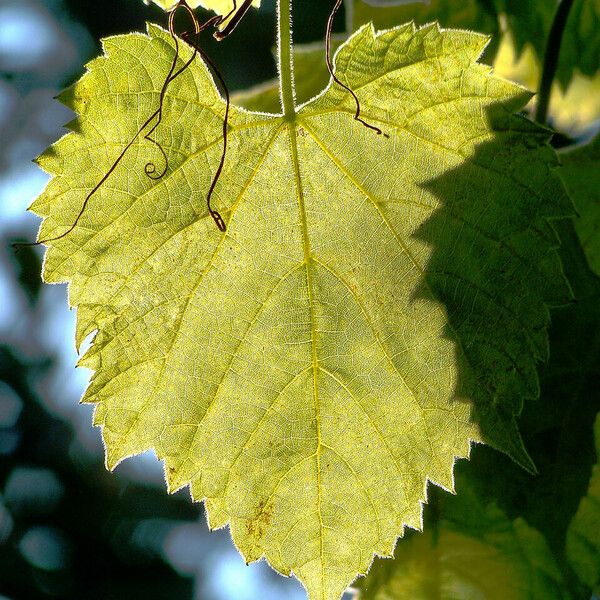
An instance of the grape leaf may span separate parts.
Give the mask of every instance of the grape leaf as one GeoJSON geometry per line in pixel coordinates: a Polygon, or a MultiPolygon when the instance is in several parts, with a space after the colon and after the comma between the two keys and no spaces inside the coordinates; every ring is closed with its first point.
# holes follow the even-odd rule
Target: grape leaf
{"type": "MultiPolygon", "coordinates": [[[[230,526],[233,539],[248,562],[265,555],[272,566],[303,581],[311,598],[336,599],[357,574],[366,572],[374,554],[389,555],[405,526],[419,528],[427,481],[452,490],[454,459],[468,455],[472,440],[486,440],[532,469],[514,422],[523,402],[538,395],[536,364],[547,356],[548,303],[565,302],[567,292],[555,247],[558,241],[548,220],[572,213],[554,169],[558,161],[547,144],[548,132],[513,114],[531,97],[524,89],[491,75],[489,67],[476,63],[487,41],[476,33],[407,26],[377,34],[368,26],[358,31],[336,54],[338,73],[361,97],[365,117],[385,128],[389,140],[355,123],[353,98],[334,85],[291,119],[232,109],[227,161],[213,200],[228,222],[227,234],[220,233],[206,213],[205,196],[221,153],[224,104],[206,68],[198,60],[169,87],[157,136],[169,158],[169,171],[160,182],[144,176],[144,164],[162,159],[156,147],[140,136],[67,236],[49,242],[43,274],[47,282],[69,282],[69,302],[78,309],[77,344],[96,331],[93,343],[80,363],[95,372],[83,401],[96,403],[94,422],[101,427],[110,469],[127,456],[153,448],[163,461],[170,491],[189,484],[194,500],[205,500],[210,527],[230,526]]],[[[167,32],[150,25],[148,36],[133,34],[104,40],[105,53],[61,99],[81,116],[70,125],[72,131],[38,160],[54,177],[31,209],[44,218],[39,239],[51,239],[71,228],[85,198],[154,110],[175,50],[167,32]]]]}
{"type": "Polygon", "coordinates": [[[600,413],[596,420],[595,428],[596,450],[597,463],[594,467],[590,482],[588,493],[582,500],[578,510],[567,531],[567,552],[570,562],[580,578],[597,593],[600,591],[600,413]]]}
{"type": "MultiPolygon", "coordinates": [[[[553,311],[550,333],[550,360],[542,372],[542,391],[539,405],[531,403],[525,407],[519,423],[527,446],[539,470],[539,476],[532,478],[515,468],[510,462],[481,446],[467,466],[471,483],[477,481],[478,496],[496,501],[511,519],[522,517],[545,537],[563,573],[568,577],[574,598],[589,599],[592,590],[573,573],[567,561],[565,548],[568,528],[588,487],[593,465],[597,460],[594,446],[593,425],[600,406],[600,280],[590,271],[572,223],[561,223],[558,228],[561,241],[561,255],[566,274],[573,290],[575,302],[553,311]]],[[[598,536],[598,530],[589,534],[598,536]]]]}
{"type": "MultiPolygon", "coordinates": [[[[478,0],[469,0],[457,10],[456,4],[449,0],[417,1],[379,2],[371,4],[364,0],[353,0],[346,3],[348,30],[353,31],[366,24],[373,23],[376,28],[389,28],[413,20],[418,26],[437,20],[442,26],[474,30],[492,34],[499,34],[498,22],[493,5],[489,2],[478,0]]],[[[298,103],[303,103],[313,98],[325,88],[329,80],[329,73],[326,66],[324,42],[310,44],[296,45],[294,49],[296,91],[298,103]]],[[[280,111],[279,82],[275,79],[258,85],[253,88],[235,93],[234,98],[236,103],[251,110],[267,112],[276,112],[280,111]]],[[[484,51],[485,57],[491,61],[496,54],[499,37],[494,36],[484,51]]],[[[332,46],[335,51],[346,36],[340,35],[334,38],[332,46]]]]}
{"type": "Polygon", "coordinates": [[[564,166],[560,171],[561,176],[570,195],[581,216],[575,223],[578,234],[591,267],[600,276],[600,135],[593,140],[582,146],[564,152],[560,155],[564,166]]]}
{"type": "Polygon", "coordinates": [[[512,600],[567,600],[570,596],[560,569],[543,536],[521,518],[511,520],[494,504],[483,504],[470,488],[461,485],[458,497],[449,497],[444,505],[443,517],[433,526],[398,543],[394,559],[378,561],[365,579],[358,583],[358,600],[427,600],[434,598],[441,600],[504,600],[508,598],[512,600]]]}
{"type": "Polygon", "coordinates": [[[456,476],[460,499],[461,477],[466,477],[480,499],[496,502],[511,519],[522,518],[545,537],[562,572],[569,581],[572,597],[586,599],[590,597],[591,589],[576,577],[566,559],[565,547],[568,528],[587,489],[593,465],[597,460],[594,447],[593,425],[600,406],[600,281],[589,268],[572,223],[565,222],[558,226],[561,243],[561,255],[566,274],[573,290],[575,302],[553,311],[550,333],[550,360],[542,370],[540,403],[526,405],[519,423],[526,444],[539,471],[539,476],[532,477],[515,467],[513,463],[483,447],[479,447],[468,464],[461,465],[456,476]]]}
{"type": "Polygon", "coordinates": [[[519,422],[525,440],[541,474],[533,479],[514,471],[509,478],[494,477],[489,468],[502,470],[502,461],[484,451],[478,466],[481,473],[486,473],[487,487],[495,489],[495,496],[509,514],[523,516],[527,522],[544,534],[556,556],[563,558],[567,528],[587,487],[595,457],[593,431],[594,419],[600,408],[600,281],[589,268],[572,223],[564,222],[557,226],[561,242],[561,258],[574,295],[574,302],[553,312],[550,333],[550,360],[542,371],[542,392],[539,405],[531,403],[526,406],[519,422]]]}

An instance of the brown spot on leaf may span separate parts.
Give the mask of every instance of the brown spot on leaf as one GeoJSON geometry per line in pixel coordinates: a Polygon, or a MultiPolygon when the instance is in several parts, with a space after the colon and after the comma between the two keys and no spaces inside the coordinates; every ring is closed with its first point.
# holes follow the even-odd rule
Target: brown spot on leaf
{"type": "Polygon", "coordinates": [[[268,502],[265,500],[261,500],[258,505],[253,517],[246,519],[245,524],[248,535],[254,538],[255,542],[260,541],[264,536],[268,527],[272,521],[274,508],[272,502],[268,502]]]}

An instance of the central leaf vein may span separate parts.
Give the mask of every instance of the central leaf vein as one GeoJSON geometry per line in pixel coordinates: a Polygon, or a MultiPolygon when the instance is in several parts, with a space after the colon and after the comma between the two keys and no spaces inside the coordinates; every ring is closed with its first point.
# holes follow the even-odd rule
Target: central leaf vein
{"type": "Polygon", "coordinates": [[[311,346],[313,377],[313,390],[317,439],[316,458],[317,493],[317,510],[320,526],[320,534],[319,538],[321,567],[321,585],[324,590],[324,571],[325,567],[323,545],[322,491],[320,454],[322,446],[322,439],[320,405],[317,379],[319,366],[317,353],[316,338],[317,331],[315,315],[315,299],[312,274],[313,262],[309,236],[306,209],[299,162],[296,128],[295,124],[290,124],[288,128],[290,140],[293,168],[302,229],[302,233],[304,256],[306,266],[307,288],[311,328],[311,346]]]}

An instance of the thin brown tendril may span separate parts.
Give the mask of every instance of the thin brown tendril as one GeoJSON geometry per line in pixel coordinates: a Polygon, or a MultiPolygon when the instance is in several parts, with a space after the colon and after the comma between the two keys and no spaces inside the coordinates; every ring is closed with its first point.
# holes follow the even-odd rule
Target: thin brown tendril
{"type": "Polygon", "coordinates": [[[214,62],[210,59],[199,45],[198,40],[198,33],[195,41],[191,35],[183,34],[183,39],[188,42],[210,67],[216,76],[223,90],[225,96],[226,104],[225,114],[223,122],[223,146],[219,165],[214,175],[206,197],[207,208],[210,215],[221,232],[225,232],[227,228],[223,218],[220,213],[212,208],[211,203],[212,196],[223,170],[225,162],[228,144],[228,126],[231,103],[229,90],[222,75],[216,66],[214,62]]]}
{"type": "Polygon", "coordinates": [[[151,137],[162,121],[164,102],[168,86],[191,65],[198,54],[207,62],[216,75],[224,91],[226,99],[226,109],[223,127],[224,144],[220,163],[207,194],[207,209],[220,231],[226,232],[226,225],[220,213],[211,207],[211,198],[224,166],[227,146],[228,121],[230,109],[230,94],[222,76],[214,63],[199,46],[199,34],[210,27],[216,27],[231,18],[224,30],[215,32],[214,37],[220,41],[233,31],[252,4],[252,0],[246,0],[237,12],[237,0],[233,0],[233,9],[226,15],[216,15],[201,25],[194,13],[185,0],[181,0],[169,13],[168,28],[175,45],[175,54],[169,71],[162,86],[159,98],[159,107],[143,124],[135,135],[119,155],[108,171],[87,195],[78,214],[70,227],[60,235],[31,243],[16,243],[12,246],[17,250],[22,247],[31,247],[41,245],[64,238],[74,230],[86,210],[90,200],[107,180],[119,165],[130,148],[149,125],[156,119],[156,121],[143,138],[155,145],[160,151],[164,159],[165,166],[159,171],[154,163],[148,161],[144,168],[145,174],[154,180],[162,179],[168,170],[168,158],[162,146],[151,137]],[[180,8],[184,9],[191,19],[194,28],[193,32],[184,32],[181,37],[191,45],[194,51],[185,64],[176,70],[179,59],[179,41],[175,29],[175,15],[180,8]]]}
{"type": "MultiPolygon", "coordinates": [[[[230,35],[250,8],[253,0],[244,0],[238,11],[237,0],[233,0],[233,8],[229,13],[223,16],[219,15],[210,19],[200,28],[195,27],[195,36],[191,36],[189,32],[182,35],[183,39],[188,42],[209,66],[217,78],[225,96],[226,106],[223,124],[223,148],[218,168],[214,175],[206,197],[207,210],[220,231],[224,233],[227,229],[226,223],[220,213],[212,208],[211,203],[212,196],[222,173],[225,163],[228,145],[228,133],[231,102],[230,93],[223,76],[212,59],[206,54],[199,44],[199,35],[201,31],[211,25],[217,28],[224,22],[230,21],[222,31],[216,31],[213,35],[219,41],[230,35]]],[[[192,18],[196,21],[192,13],[192,18]]]]}
{"type": "Polygon", "coordinates": [[[335,73],[331,53],[331,47],[333,24],[335,17],[344,0],[337,0],[328,18],[326,32],[326,62],[329,73],[335,82],[350,93],[354,100],[356,105],[356,110],[354,119],[367,128],[374,131],[379,135],[389,138],[388,134],[383,132],[380,128],[370,124],[361,117],[361,108],[359,99],[355,92],[347,85],[340,80],[335,73]]]}
{"type": "Polygon", "coordinates": [[[165,160],[165,169],[156,175],[156,166],[152,163],[147,163],[145,167],[146,174],[153,179],[161,179],[166,173],[168,169],[168,160],[166,154],[160,144],[150,137],[159,125],[162,119],[162,111],[167,87],[179,74],[188,68],[198,53],[208,65],[216,76],[224,92],[226,101],[226,109],[223,124],[223,148],[218,168],[213,177],[207,195],[206,202],[208,212],[221,232],[225,232],[227,228],[224,220],[220,213],[212,208],[211,199],[225,164],[228,141],[228,126],[231,103],[229,90],[222,75],[216,65],[208,56],[201,47],[199,41],[200,33],[211,27],[218,28],[222,23],[231,19],[223,31],[215,32],[214,37],[220,41],[229,35],[235,28],[252,4],[252,0],[245,0],[238,12],[237,0],[233,0],[233,9],[225,15],[217,15],[211,18],[201,25],[185,0],[180,0],[179,5],[169,13],[169,31],[174,41],[176,51],[172,66],[161,91],[157,120],[145,137],[159,148],[165,160]],[[190,17],[194,28],[193,32],[183,32],[181,38],[191,45],[194,51],[187,63],[180,70],[173,74],[179,55],[179,44],[174,25],[175,14],[178,8],[183,8],[190,17]]]}
{"type": "MultiPolygon", "coordinates": [[[[146,175],[154,180],[158,180],[162,179],[168,170],[168,158],[163,147],[155,140],[151,136],[162,122],[164,102],[167,90],[170,83],[191,65],[195,57],[195,53],[179,70],[175,71],[179,58],[179,42],[175,30],[174,20],[177,11],[181,6],[191,12],[189,8],[185,2],[180,2],[174,9],[169,12],[168,28],[175,45],[175,54],[168,74],[162,86],[159,98],[159,107],[157,111],[154,115],[156,121],[148,132],[144,135],[144,139],[152,143],[158,148],[162,155],[164,160],[164,166],[162,170],[158,171],[155,164],[151,162],[146,163],[144,170],[146,175]]],[[[149,123],[146,123],[138,132],[136,136],[137,138],[149,123]]],[[[197,21],[193,18],[194,27],[197,27],[197,21]]]]}

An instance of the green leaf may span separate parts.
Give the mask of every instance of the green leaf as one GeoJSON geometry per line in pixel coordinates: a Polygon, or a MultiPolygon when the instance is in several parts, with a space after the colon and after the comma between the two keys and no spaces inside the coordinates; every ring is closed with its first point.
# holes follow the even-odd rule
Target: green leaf
{"type": "Polygon", "coordinates": [[[569,525],[587,491],[592,469],[597,460],[593,432],[594,421],[600,409],[600,281],[590,270],[571,222],[559,226],[562,260],[576,301],[553,312],[550,334],[550,361],[542,372],[542,394],[539,402],[527,404],[520,420],[520,427],[526,444],[539,470],[539,476],[532,477],[515,468],[514,464],[481,446],[474,454],[471,462],[457,472],[459,497],[461,472],[468,477],[470,484],[477,487],[478,496],[498,503],[510,518],[523,518],[545,537],[570,585],[574,598],[589,599],[592,590],[578,580],[567,562],[565,547],[569,525]]]}
{"type": "Polygon", "coordinates": [[[573,597],[588,600],[592,590],[577,580],[567,561],[565,548],[568,527],[587,489],[593,465],[596,461],[593,434],[594,419],[600,407],[600,281],[590,270],[571,222],[559,226],[562,261],[576,301],[553,312],[550,334],[550,361],[542,371],[542,392],[539,402],[527,404],[519,423],[527,447],[539,471],[539,475],[532,477],[518,469],[509,461],[481,446],[474,452],[471,462],[457,472],[459,499],[461,491],[460,478],[462,472],[477,490],[478,497],[496,502],[511,519],[522,518],[545,537],[563,573],[569,582],[573,597]]]}
{"type": "MultiPolygon", "coordinates": [[[[443,27],[475,30],[493,35],[484,52],[485,61],[491,62],[498,48],[500,34],[496,12],[490,0],[467,0],[458,9],[454,0],[439,0],[408,2],[394,2],[370,4],[363,0],[352,0],[346,3],[348,30],[353,31],[366,24],[371,23],[378,29],[390,28],[411,21],[421,26],[437,20],[443,27]]],[[[299,104],[305,103],[324,90],[330,78],[325,59],[325,44],[316,42],[312,44],[296,45],[294,49],[295,76],[297,100],[299,104]]],[[[279,83],[276,79],[258,85],[253,88],[235,93],[234,98],[236,103],[248,109],[263,112],[280,112],[279,83]]],[[[339,35],[334,38],[332,46],[334,52],[344,39],[346,35],[339,35]]]]}
{"type": "Polygon", "coordinates": [[[597,462],[593,470],[587,495],[582,499],[577,512],[569,527],[567,534],[567,552],[569,560],[580,578],[584,582],[597,593],[600,591],[600,413],[596,420],[595,427],[596,453],[597,462]]]}
{"type": "MultiPolygon", "coordinates": [[[[531,95],[476,62],[487,41],[475,33],[408,26],[377,34],[369,26],[358,31],[337,53],[338,75],[359,93],[365,118],[383,127],[390,138],[376,135],[353,120],[353,99],[336,85],[303,108],[293,120],[232,108],[228,158],[213,200],[229,224],[223,235],[206,214],[205,196],[221,155],[224,105],[206,68],[197,61],[170,85],[156,137],[169,156],[169,171],[160,182],[144,176],[144,164],[162,159],[156,147],[140,136],[69,234],[48,244],[44,273],[47,282],[69,282],[69,301],[78,310],[77,344],[96,331],[93,344],[80,363],[95,372],[83,401],[96,403],[94,423],[101,426],[109,466],[152,447],[164,462],[169,490],[189,485],[194,500],[205,499],[210,527],[230,526],[233,540],[248,562],[264,556],[279,572],[296,574],[314,599],[336,599],[357,574],[366,572],[374,553],[389,555],[406,526],[419,529],[427,482],[452,490],[455,458],[468,455],[472,440],[486,440],[532,469],[514,422],[523,402],[538,395],[536,364],[547,356],[548,303],[564,302],[567,294],[549,220],[572,213],[554,169],[558,161],[547,144],[548,132],[513,114],[531,95]]],[[[61,98],[80,115],[67,135],[39,159],[42,167],[55,176],[32,209],[44,218],[39,238],[50,239],[70,229],[86,197],[155,108],[174,53],[169,34],[151,25],[148,36],[133,34],[105,40],[106,55],[93,61],[86,76],[61,98]]]]}
{"type": "MultiPolygon", "coordinates": [[[[517,472],[503,480],[495,479],[488,470],[487,479],[496,490],[495,496],[511,515],[518,514],[544,534],[556,555],[563,557],[567,528],[587,487],[595,457],[593,431],[594,420],[600,408],[600,281],[589,269],[572,224],[564,221],[558,227],[561,243],[561,258],[574,295],[574,302],[553,312],[550,333],[550,360],[542,371],[542,392],[539,404],[531,403],[526,406],[520,421],[520,428],[541,475],[535,478],[523,477],[517,472]]],[[[500,468],[501,464],[487,452],[487,467],[500,468]]],[[[481,461],[479,472],[486,472],[486,461],[481,461]]]]}
{"type": "Polygon", "coordinates": [[[581,217],[574,223],[591,268],[600,276],[600,136],[597,136],[594,140],[582,146],[564,152],[560,155],[564,166],[560,171],[561,176],[570,195],[581,217]]]}
{"type": "Polygon", "coordinates": [[[543,536],[520,518],[511,520],[493,504],[484,505],[473,491],[461,484],[459,496],[446,499],[441,519],[433,527],[398,543],[394,559],[377,561],[368,576],[359,582],[358,600],[429,600],[433,598],[441,600],[506,600],[558,600],[571,598],[560,570],[543,536]]]}
{"type": "Polygon", "coordinates": [[[530,523],[546,535],[556,550],[563,546],[567,526],[585,492],[595,458],[593,434],[593,423],[600,406],[600,280],[590,271],[571,222],[558,225],[561,242],[561,257],[575,300],[569,305],[553,311],[550,335],[550,359],[542,372],[542,394],[539,402],[527,405],[520,420],[520,427],[541,474],[536,480],[522,479],[515,485],[514,479],[495,495],[499,498],[503,497],[508,505],[517,506],[530,523]],[[539,498],[548,498],[547,502],[539,502],[539,498]]]}

